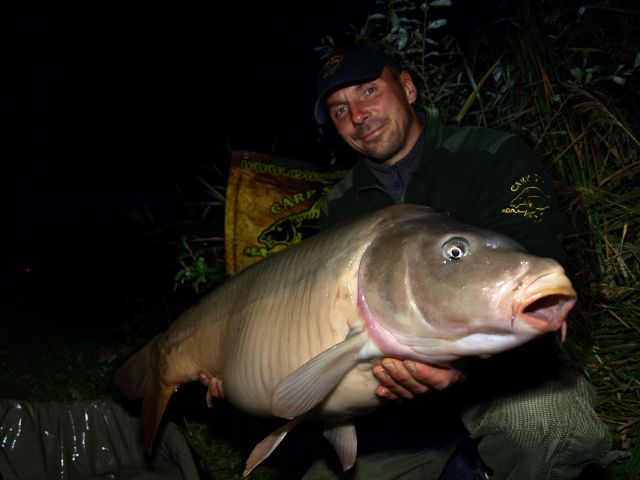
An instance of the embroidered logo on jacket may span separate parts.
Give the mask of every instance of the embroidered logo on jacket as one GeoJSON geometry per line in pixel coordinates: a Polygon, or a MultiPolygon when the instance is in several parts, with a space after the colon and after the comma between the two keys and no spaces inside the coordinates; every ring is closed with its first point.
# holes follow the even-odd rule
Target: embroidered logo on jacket
{"type": "Polygon", "coordinates": [[[515,195],[509,203],[508,207],[502,209],[501,213],[508,214],[521,215],[526,218],[535,222],[541,222],[545,213],[550,207],[550,196],[541,188],[544,184],[544,180],[540,175],[533,173],[520,178],[509,188],[515,195]]]}

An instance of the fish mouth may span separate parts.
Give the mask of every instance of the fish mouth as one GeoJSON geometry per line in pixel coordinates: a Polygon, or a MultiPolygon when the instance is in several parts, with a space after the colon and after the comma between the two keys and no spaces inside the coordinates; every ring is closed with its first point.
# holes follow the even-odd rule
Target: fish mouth
{"type": "Polygon", "coordinates": [[[552,273],[539,277],[526,288],[518,313],[512,317],[524,321],[527,325],[543,332],[562,330],[562,342],[566,335],[566,319],[577,300],[577,294],[568,278],[563,274],[552,273]]]}

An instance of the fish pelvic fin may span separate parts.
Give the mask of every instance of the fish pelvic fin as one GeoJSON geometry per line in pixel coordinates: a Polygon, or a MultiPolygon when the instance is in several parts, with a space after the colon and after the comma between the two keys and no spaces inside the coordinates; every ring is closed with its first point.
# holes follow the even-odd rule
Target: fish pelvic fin
{"type": "Polygon", "coordinates": [[[287,423],[272,433],[255,446],[248,458],[245,465],[243,476],[246,477],[273,452],[291,430],[300,423],[302,417],[298,417],[287,423]]]}
{"type": "Polygon", "coordinates": [[[331,444],[337,453],[342,465],[343,470],[345,472],[353,467],[355,463],[357,455],[357,436],[355,427],[352,421],[345,421],[338,423],[326,424],[323,434],[331,444]]]}
{"type": "Polygon", "coordinates": [[[352,336],[314,357],[282,380],[273,391],[271,401],[271,413],[275,416],[292,419],[305,413],[323,401],[349,371],[358,364],[357,354],[368,341],[368,335],[363,331],[352,336]]]}
{"type": "Polygon", "coordinates": [[[177,385],[167,385],[162,382],[159,369],[160,359],[160,350],[158,346],[158,337],[156,337],[138,352],[128,359],[118,370],[114,376],[113,382],[127,399],[143,399],[141,421],[144,434],[144,445],[146,453],[151,454],[155,438],[163,415],[171,396],[177,389],[177,385]]]}

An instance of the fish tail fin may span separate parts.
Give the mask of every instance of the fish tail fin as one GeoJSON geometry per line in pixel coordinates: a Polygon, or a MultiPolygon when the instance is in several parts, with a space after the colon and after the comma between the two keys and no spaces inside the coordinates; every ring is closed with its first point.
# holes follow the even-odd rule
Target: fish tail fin
{"type": "Polygon", "coordinates": [[[160,361],[158,343],[158,336],[152,340],[141,350],[128,359],[118,370],[114,376],[113,382],[120,391],[129,399],[143,399],[141,421],[144,434],[144,444],[146,452],[150,454],[152,450],[154,441],[163,415],[171,396],[178,388],[174,385],[167,385],[161,380],[159,366],[160,361]]]}

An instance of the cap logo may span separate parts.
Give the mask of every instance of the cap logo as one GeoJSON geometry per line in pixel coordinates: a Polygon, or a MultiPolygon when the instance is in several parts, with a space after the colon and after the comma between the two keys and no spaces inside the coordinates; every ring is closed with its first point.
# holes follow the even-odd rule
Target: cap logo
{"type": "Polygon", "coordinates": [[[335,54],[331,56],[325,64],[323,70],[323,79],[333,74],[337,71],[341,64],[344,57],[344,54],[335,54]]]}

